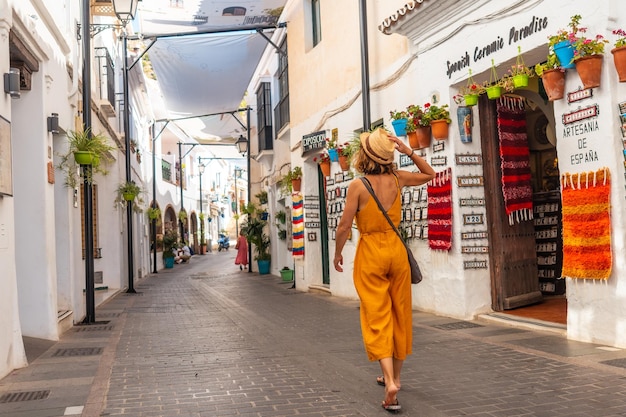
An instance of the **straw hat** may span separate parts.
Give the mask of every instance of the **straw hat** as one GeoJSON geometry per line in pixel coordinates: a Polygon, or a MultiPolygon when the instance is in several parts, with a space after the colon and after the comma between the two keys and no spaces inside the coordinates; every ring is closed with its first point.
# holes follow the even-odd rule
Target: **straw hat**
{"type": "Polygon", "coordinates": [[[380,127],[372,132],[367,132],[361,133],[360,138],[361,146],[363,150],[369,158],[378,163],[384,165],[388,165],[394,162],[395,142],[389,139],[388,131],[380,127]]]}

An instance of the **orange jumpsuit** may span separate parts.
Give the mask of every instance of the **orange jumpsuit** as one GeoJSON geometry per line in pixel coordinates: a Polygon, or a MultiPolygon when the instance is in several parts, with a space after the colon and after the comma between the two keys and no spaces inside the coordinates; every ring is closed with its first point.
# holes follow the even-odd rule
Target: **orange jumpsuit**
{"type": "MultiPolygon", "coordinates": [[[[356,221],[360,236],[355,257],[353,278],[355,287],[360,299],[360,317],[363,340],[369,360],[375,361],[388,357],[404,360],[408,354],[412,354],[412,308],[410,270],[405,247],[380,210],[375,200],[371,196],[366,205],[356,213],[356,221]]],[[[401,194],[399,186],[395,201],[387,213],[396,226],[400,223],[401,215],[401,194]]]]}

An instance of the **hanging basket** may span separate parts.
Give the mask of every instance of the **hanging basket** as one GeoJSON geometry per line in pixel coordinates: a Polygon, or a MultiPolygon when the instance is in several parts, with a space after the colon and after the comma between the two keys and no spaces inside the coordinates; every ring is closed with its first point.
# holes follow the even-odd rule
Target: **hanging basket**
{"type": "Polygon", "coordinates": [[[479,95],[477,94],[468,94],[464,95],[464,101],[467,107],[475,106],[478,103],[479,95]]]}
{"type": "Polygon", "coordinates": [[[449,123],[445,120],[432,120],[431,123],[431,129],[432,135],[435,139],[439,140],[443,140],[448,138],[449,132],[449,123]]]}
{"type": "Polygon", "coordinates": [[[549,101],[553,101],[561,99],[564,97],[565,79],[565,72],[558,68],[544,71],[541,77],[543,86],[546,93],[549,101]]]}
{"type": "Polygon", "coordinates": [[[409,119],[404,118],[400,119],[396,119],[391,121],[396,136],[407,136],[406,127],[408,120],[409,119]]]}
{"type": "Polygon", "coordinates": [[[519,75],[515,75],[512,77],[514,86],[516,88],[520,88],[527,87],[529,83],[529,76],[525,74],[517,74],[519,75]]]}
{"type": "Polygon", "coordinates": [[[599,87],[601,82],[601,75],[603,58],[603,54],[597,54],[595,55],[590,55],[580,58],[575,61],[576,70],[583,84],[583,88],[586,89],[599,87]]]}
{"type": "Polygon", "coordinates": [[[486,90],[488,98],[493,100],[501,97],[503,88],[499,86],[491,86],[486,88],[486,90]]]}
{"type": "Polygon", "coordinates": [[[616,48],[610,51],[613,55],[615,68],[618,74],[619,82],[626,82],[626,46],[616,48]]]}
{"type": "Polygon", "coordinates": [[[123,199],[126,201],[130,201],[134,200],[135,196],[135,194],[133,193],[123,193],[123,199]]]}
{"type": "Polygon", "coordinates": [[[95,157],[94,153],[86,151],[75,151],[74,154],[75,161],[80,165],[92,165],[96,157],[95,157]]]}

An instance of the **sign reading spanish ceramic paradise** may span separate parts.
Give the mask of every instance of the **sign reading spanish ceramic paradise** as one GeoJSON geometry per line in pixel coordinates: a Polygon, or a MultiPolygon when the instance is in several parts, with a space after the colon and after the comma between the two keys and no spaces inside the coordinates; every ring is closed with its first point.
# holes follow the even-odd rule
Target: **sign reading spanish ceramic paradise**
{"type": "Polygon", "coordinates": [[[474,46],[471,57],[469,51],[466,51],[458,60],[446,60],[448,78],[451,79],[454,73],[470,67],[475,63],[487,58],[489,56],[505,48],[506,45],[512,45],[547,29],[548,23],[548,19],[546,16],[542,17],[533,16],[530,21],[523,22],[519,25],[514,25],[509,28],[508,35],[498,35],[490,41],[483,44],[474,46]]]}

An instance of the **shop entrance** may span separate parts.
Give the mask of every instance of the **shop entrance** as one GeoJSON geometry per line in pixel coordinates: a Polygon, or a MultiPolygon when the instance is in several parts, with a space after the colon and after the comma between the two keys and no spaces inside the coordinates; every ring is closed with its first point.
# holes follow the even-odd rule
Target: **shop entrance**
{"type": "Polygon", "coordinates": [[[533,221],[516,222],[511,226],[505,212],[502,184],[502,177],[496,103],[484,97],[480,103],[482,148],[484,160],[484,174],[489,235],[492,289],[492,309],[510,314],[562,324],[566,324],[566,305],[564,279],[561,279],[562,257],[560,190],[555,138],[552,108],[536,93],[521,90],[521,95],[526,97],[525,116],[530,158],[531,178],[533,193],[533,221]]]}

